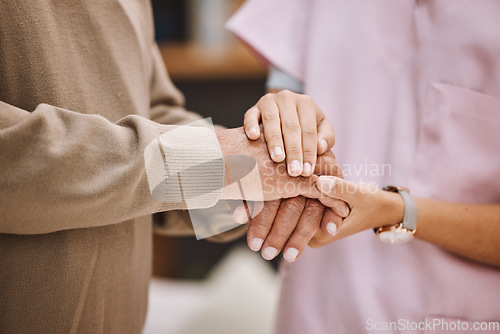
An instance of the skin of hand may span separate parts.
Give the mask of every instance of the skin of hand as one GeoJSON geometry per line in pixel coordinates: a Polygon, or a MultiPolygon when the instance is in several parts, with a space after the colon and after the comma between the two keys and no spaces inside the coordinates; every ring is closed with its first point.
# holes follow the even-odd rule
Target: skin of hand
{"type": "MultiPolygon", "coordinates": [[[[258,140],[249,141],[245,134],[243,128],[217,130],[216,135],[218,139],[221,150],[226,161],[226,165],[227,175],[231,174],[231,169],[239,169],[241,166],[232,166],[228,163],[230,156],[241,156],[236,160],[245,160],[244,157],[249,157],[255,161],[258,167],[259,172],[247,179],[247,183],[257,185],[254,187],[246,187],[243,199],[239,187],[234,183],[223,188],[222,199],[242,199],[250,201],[269,201],[300,196],[301,195],[310,198],[315,198],[324,197],[317,189],[315,185],[317,178],[316,174],[309,177],[292,177],[287,174],[285,162],[275,163],[269,157],[265,140],[262,135],[258,140]]],[[[332,207],[338,207],[341,202],[336,200],[325,203],[332,207]]],[[[345,208],[338,213],[345,214],[346,208],[344,204],[341,205],[345,208]]],[[[232,178],[228,176],[230,184],[232,178]]]]}
{"type": "MultiPolygon", "coordinates": [[[[453,203],[420,198],[415,198],[418,212],[415,237],[433,244],[468,259],[500,269],[500,204],[473,204],[453,203]]],[[[404,214],[404,203],[400,194],[380,190],[374,183],[353,183],[336,177],[320,176],[317,185],[319,190],[329,197],[343,200],[350,206],[351,212],[338,227],[338,232],[334,237],[323,229],[319,230],[310,243],[310,247],[320,247],[339,239],[364,230],[386,225],[392,225],[402,221],[404,214]]]]}
{"type": "MultiPolygon", "coordinates": [[[[293,198],[265,202],[262,211],[251,220],[247,235],[247,242],[250,248],[255,251],[260,251],[264,259],[271,260],[283,250],[283,256],[286,261],[293,262],[298,259],[308,244],[320,229],[327,231],[331,225],[341,225],[343,215],[349,214],[343,201],[334,203],[339,206],[333,209],[341,215],[333,212],[331,208],[327,208],[316,199],[309,199],[301,196],[293,198]]],[[[328,152],[318,158],[315,173],[320,174],[342,176],[341,171],[332,152],[328,152]]],[[[244,210],[240,208],[239,214],[246,214],[244,210]]]]}
{"type": "Polygon", "coordinates": [[[278,162],[284,161],[286,156],[287,170],[290,176],[311,176],[315,168],[317,156],[325,153],[333,147],[335,140],[334,130],[319,107],[315,104],[311,97],[286,90],[282,90],[269,93],[264,96],[251,108],[246,113],[244,119],[244,129],[249,139],[256,140],[260,138],[261,130],[259,124],[261,120],[270,156],[273,161],[278,162]]]}
{"type": "MultiPolygon", "coordinates": [[[[335,138],[333,128],[326,120],[322,111],[309,96],[295,93],[287,90],[272,90],[258,101],[256,105],[249,109],[245,115],[244,122],[245,132],[249,139],[258,140],[262,131],[267,142],[269,153],[272,160],[276,162],[282,162],[287,157],[287,169],[290,176],[309,176],[314,172],[321,175],[341,176],[341,171],[330,150],[334,144],[335,138]],[[317,155],[323,154],[332,161],[316,165],[317,155]],[[263,131],[258,123],[262,122],[263,131]]],[[[320,201],[298,197],[264,203],[264,208],[260,214],[252,219],[247,236],[247,241],[250,248],[255,251],[262,251],[262,256],[268,260],[272,259],[284,248],[283,257],[289,262],[296,261],[319,228],[335,234],[337,225],[341,224],[342,218],[336,210],[323,206],[320,201]]],[[[242,207],[239,213],[234,213],[241,216],[246,215],[242,207]]]]}

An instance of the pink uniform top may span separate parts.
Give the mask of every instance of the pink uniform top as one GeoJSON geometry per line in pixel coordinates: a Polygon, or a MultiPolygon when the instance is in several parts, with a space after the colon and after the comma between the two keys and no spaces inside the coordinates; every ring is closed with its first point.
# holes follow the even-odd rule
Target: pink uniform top
{"type": "MultiPolygon", "coordinates": [[[[465,0],[382,0],[372,1],[350,0],[249,0],[228,23],[228,27],[255,50],[263,59],[302,81],[305,93],[311,95],[324,111],[336,130],[335,152],[347,179],[408,186],[413,196],[468,203],[500,203],[500,0],[471,1],[465,0]]],[[[426,242],[415,240],[407,244],[391,245],[381,243],[371,231],[365,231],[317,250],[308,249],[296,263],[282,266],[283,282],[277,321],[277,334],[368,333],[442,333],[453,332],[453,326],[469,327],[464,333],[496,333],[500,331],[474,331],[475,321],[500,321],[500,271],[462,258],[426,242]]]]}

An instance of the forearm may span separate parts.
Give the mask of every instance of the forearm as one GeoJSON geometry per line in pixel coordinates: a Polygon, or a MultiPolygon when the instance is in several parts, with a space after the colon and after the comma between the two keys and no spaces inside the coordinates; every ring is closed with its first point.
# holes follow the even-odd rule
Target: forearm
{"type": "MultiPolygon", "coordinates": [[[[161,140],[167,163],[187,164],[186,153],[198,157],[205,147],[201,145],[190,145],[188,140],[195,139],[206,146],[208,139],[217,140],[209,131],[198,132],[192,128],[182,137],[173,137],[177,127],[160,125],[138,116],[128,116],[114,124],[101,116],[81,114],[48,105],[40,105],[32,113],[0,102],[0,203],[0,233],[23,234],[34,234],[47,233],[68,229],[108,225],[156,212],[187,207],[178,195],[179,182],[164,182],[162,194],[169,195],[173,200],[153,198],[151,194],[150,179],[146,172],[145,149],[150,143],[157,144],[157,138],[164,132],[168,134],[170,139],[161,140]]],[[[162,157],[152,176],[165,180],[166,171],[162,157]]],[[[184,190],[204,175],[191,173],[183,181],[184,190]]],[[[206,178],[211,176],[213,170],[207,170],[206,178]]]]}
{"type": "MultiPolygon", "coordinates": [[[[500,205],[496,204],[485,205],[481,204],[467,204],[446,202],[420,198],[415,198],[418,212],[415,237],[433,244],[454,253],[469,259],[486,264],[500,267],[500,205]]],[[[380,210],[382,220],[388,225],[397,223],[402,220],[404,211],[404,204],[399,194],[384,192],[386,199],[385,209],[380,210]]]]}
{"type": "MultiPolygon", "coordinates": [[[[500,267],[500,204],[469,204],[453,203],[419,198],[415,198],[417,206],[417,226],[415,237],[463,257],[485,264],[500,267]]],[[[319,247],[361,231],[368,230],[382,226],[394,225],[403,221],[405,205],[401,195],[379,189],[374,184],[362,183],[354,183],[338,178],[323,176],[318,179],[318,188],[328,197],[344,200],[350,205],[351,212],[338,227],[338,233],[334,236],[330,236],[323,231],[317,235],[311,243],[312,247],[319,247]]]]}
{"type": "Polygon", "coordinates": [[[417,198],[418,216],[416,237],[420,239],[434,244],[447,250],[475,261],[494,266],[500,267],[500,204],[490,205],[469,204],[451,203],[417,198]]]}

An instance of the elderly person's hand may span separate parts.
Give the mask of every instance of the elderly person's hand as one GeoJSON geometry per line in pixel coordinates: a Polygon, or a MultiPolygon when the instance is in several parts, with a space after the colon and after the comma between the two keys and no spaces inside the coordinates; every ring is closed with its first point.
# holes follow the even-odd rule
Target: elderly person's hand
{"type": "MultiPolygon", "coordinates": [[[[219,130],[216,133],[226,164],[227,177],[229,185],[224,187],[222,193],[222,199],[228,200],[269,201],[300,196],[311,198],[318,198],[322,196],[315,185],[317,176],[313,175],[309,177],[291,177],[287,172],[285,162],[276,163],[271,160],[268,153],[266,143],[263,136],[256,140],[248,140],[242,128],[219,130]],[[244,185],[238,184],[240,179],[245,181],[244,185]],[[256,164],[258,168],[258,174],[253,168],[256,164]],[[247,173],[250,169],[254,172],[247,173]]],[[[333,207],[339,207],[339,201],[333,200],[323,204],[333,207]]],[[[331,160],[328,164],[325,157],[324,166],[335,164],[331,160]]]]}

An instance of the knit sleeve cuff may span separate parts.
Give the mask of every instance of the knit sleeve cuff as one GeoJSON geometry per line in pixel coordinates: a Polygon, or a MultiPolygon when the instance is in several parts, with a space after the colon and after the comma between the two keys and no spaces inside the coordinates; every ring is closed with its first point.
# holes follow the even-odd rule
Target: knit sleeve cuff
{"type": "Polygon", "coordinates": [[[153,198],[162,202],[162,211],[181,209],[199,209],[213,207],[220,198],[224,184],[225,170],[224,159],[215,133],[211,129],[204,127],[184,126],[170,128],[149,144],[145,151],[146,168],[149,186],[153,198]]]}

